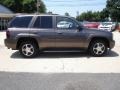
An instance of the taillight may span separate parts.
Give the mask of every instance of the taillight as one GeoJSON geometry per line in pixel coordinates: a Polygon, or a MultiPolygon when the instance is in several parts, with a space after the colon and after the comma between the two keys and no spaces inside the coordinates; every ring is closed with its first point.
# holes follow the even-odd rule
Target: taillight
{"type": "Polygon", "coordinates": [[[6,38],[10,38],[10,31],[8,29],[6,32],[6,38]]]}

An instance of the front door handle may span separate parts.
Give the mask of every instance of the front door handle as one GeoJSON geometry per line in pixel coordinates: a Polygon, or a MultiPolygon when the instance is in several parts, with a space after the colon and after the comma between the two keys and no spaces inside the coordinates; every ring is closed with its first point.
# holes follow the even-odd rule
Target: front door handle
{"type": "Polygon", "coordinates": [[[64,34],[61,32],[56,32],[59,34],[64,34]]]}
{"type": "Polygon", "coordinates": [[[34,34],[38,34],[38,32],[36,31],[31,32],[34,34]]]}

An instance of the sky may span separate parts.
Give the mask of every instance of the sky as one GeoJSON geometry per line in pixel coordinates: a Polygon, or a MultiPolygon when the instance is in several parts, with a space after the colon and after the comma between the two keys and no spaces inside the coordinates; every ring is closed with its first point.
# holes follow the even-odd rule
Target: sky
{"type": "Polygon", "coordinates": [[[51,11],[52,12],[55,14],[58,14],[63,15],[67,12],[72,16],[74,17],[77,16],[77,12],[79,12],[80,15],[82,12],[86,12],[91,10],[94,11],[101,11],[104,7],[105,9],[106,3],[107,0],[43,0],[46,6],[47,10],[47,12],[51,11]]]}

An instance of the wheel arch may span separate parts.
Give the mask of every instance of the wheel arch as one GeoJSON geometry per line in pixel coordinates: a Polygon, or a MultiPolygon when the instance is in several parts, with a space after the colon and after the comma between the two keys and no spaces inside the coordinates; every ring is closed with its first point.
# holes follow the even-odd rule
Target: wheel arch
{"type": "Polygon", "coordinates": [[[19,49],[21,43],[27,41],[29,41],[34,42],[39,48],[39,45],[37,39],[33,37],[20,37],[19,39],[18,37],[16,48],[19,49]]]}
{"type": "Polygon", "coordinates": [[[88,48],[90,47],[91,43],[97,40],[101,40],[105,42],[108,48],[110,47],[109,40],[107,38],[103,37],[92,37],[89,43],[88,48]]]}

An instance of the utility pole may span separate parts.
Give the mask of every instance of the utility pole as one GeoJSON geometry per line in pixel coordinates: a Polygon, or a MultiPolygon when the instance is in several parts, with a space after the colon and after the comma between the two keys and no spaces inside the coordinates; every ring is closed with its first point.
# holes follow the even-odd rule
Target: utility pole
{"type": "Polygon", "coordinates": [[[120,9],[120,1],[118,1],[117,3],[116,1],[117,9],[120,9]]]}
{"type": "Polygon", "coordinates": [[[79,11],[76,12],[77,16],[79,16],[79,11]]]}
{"type": "Polygon", "coordinates": [[[37,14],[39,13],[39,9],[41,2],[40,4],[40,0],[37,0],[37,14]]]}

